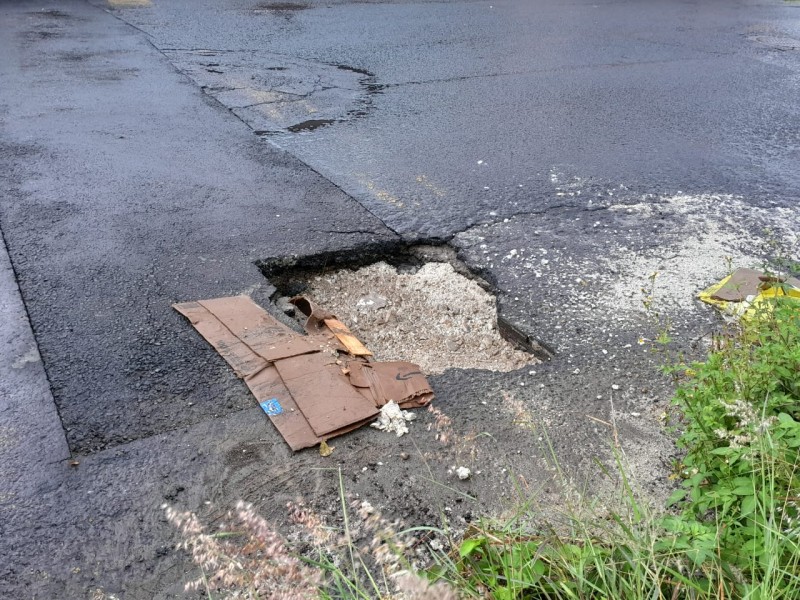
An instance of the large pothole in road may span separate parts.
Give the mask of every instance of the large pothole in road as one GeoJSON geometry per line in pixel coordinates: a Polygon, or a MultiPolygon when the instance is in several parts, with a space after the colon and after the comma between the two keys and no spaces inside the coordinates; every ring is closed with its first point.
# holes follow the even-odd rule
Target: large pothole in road
{"type": "Polygon", "coordinates": [[[417,363],[427,374],[436,374],[452,368],[510,371],[540,361],[531,351],[529,338],[501,319],[499,325],[495,298],[488,284],[472,274],[455,259],[455,253],[448,247],[418,246],[363,266],[323,269],[282,269],[280,273],[264,271],[277,288],[276,304],[289,312],[288,296],[302,294],[338,316],[379,360],[405,360],[417,363]]]}

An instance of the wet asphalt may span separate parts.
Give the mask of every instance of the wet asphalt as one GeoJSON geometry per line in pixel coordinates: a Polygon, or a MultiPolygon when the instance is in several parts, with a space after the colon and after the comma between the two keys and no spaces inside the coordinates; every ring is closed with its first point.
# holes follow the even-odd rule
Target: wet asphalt
{"type": "MultiPolygon", "coordinates": [[[[328,503],[337,478],[321,470],[315,453],[291,456],[227,366],[169,306],[175,302],[246,292],[266,306],[273,288],[255,264],[335,252],[339,257],[415,240],[451,243],[465,262],[496,286],[501,314],[557,351],[551,364],[511,374],[450,371],[433,381],[441,405],[469,426],[512,441],[486,446],[488,471],[512,465],[531,480],[546,479],[535,462],[523,460],[535,445],[508,432],[509,423],[482,403],[512,388],[537,407],[553,411],[554,444],[577,464],[604,443],[597,431],[569,420],[590,410],[588,400],[625,377],[642,377],[628,399],[637,410],[668,388],[654,373],[654,359],[636,351],[643,322],[609,317],[604,323],[565,310],[554,285],[573,273],[521,271],[508,260],[521,248],[558,250],[589,262],[619,240],[640,252],[661,245],[678,224],[675,217],[645,220],[619,216],[607,207],[680,192],[742,195],[744,207],[796,207],[800,179],[800,7],[784,2],[297,2],[153,0],[153,2],[0,2],[0,225],[13,269],[4,267],[4,311],[21,329],[8,332],[9,373],[3,408],[3,440],[13,440],[3,476],[0,588],[7,597],[86,597],[96,589],[136,599],[177,594],[188,567],[171,549],[175,537],[160,517],[161,502],[220,512],[241,496],[279,521],[284,502],[300,495],[328,503]],[[599,346],[612,349],[613,363],[597,359],[599,346]],[[25,407],[36,396],[36,420],[25,407]]],[[[415,448],[360,432],[341,441],[339,462],[355,491],[375,494],[414,523],[433,517],[428,487],[406,463],[383,474],[375,458],[415,448]]],[[[491,504],[497,486],[488,481],[468,490],[491,504]]],[[[687,340],[712,319],[706,315],[685,321],[687,340]]],[[[649,430],[631,426],[632,438],[643,439],[649,430]]]]}
{"type": "MultiPolygon", "coordinates": [[[[323,67],[333,65],[365,73],[362,95],[323,115],[340,122],[304,135],[280,135],[280,128],[254,127],[273,132],[273,140],[334,181],[403,236],[444,237],[494,217],[544,210],[560,202],[550,182],[551,170],[659,193],[713,191],[794,200],[800,185],[795,149],[800,135],[797,102],[796,39],[800,33],[796,8],[784,2],[557,2],[300,2],[272,11],[270,2],[155,2],[151,8],[119,15],[145,32],[153,43],[179,65],[198,50],[217,53],[203,57],[225,78],[225,54],[245,53],[255,73],[259,61],[304,59],[323,67]]],[[[191,73],[201,84],[222,85],[191,73]]]]}

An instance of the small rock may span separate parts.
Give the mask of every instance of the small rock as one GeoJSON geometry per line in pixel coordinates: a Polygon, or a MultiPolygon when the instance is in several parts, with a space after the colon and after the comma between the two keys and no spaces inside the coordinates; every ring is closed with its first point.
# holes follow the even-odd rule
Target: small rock
{"type": "Polygon", "coordinates": [[[281,311],[288,316],[295,316],[295,306],[290,302],[288,297],[279,297],[275,302],[276,307],[281,311]]]}
{"type": "Polygon", "coordinates": [[[468,468],[462,466],[457,468],[455,472],[457,476],[460,480],[466,480],[470,478],[471,474],[471,470],[468,468]]]}
{"type": "Polygon", "coordinates": [[[362,297],[357,301],[356,306],[359,308],[371,309],[375,310],[387,307],[388,302],[386,298],[377,294],[371,293],[362,297]]]}

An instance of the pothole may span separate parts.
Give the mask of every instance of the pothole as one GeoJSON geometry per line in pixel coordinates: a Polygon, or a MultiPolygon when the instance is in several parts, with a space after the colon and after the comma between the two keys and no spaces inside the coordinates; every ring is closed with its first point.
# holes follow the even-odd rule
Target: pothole
{"type": "Polygon", "coordinates": [[[303,265],[260,264],[261,268],[278,290],[273,298],[277,307],[288,315],[301,319],[287,300],[291,296],[302,294],[338,316],[373,353],[378,360],[406,360],[416,363],[428,374],[438,374],[450,368],[512,371],[540,361],[535,354],[545,352],[539,344],[497,315],[496,300],[489,284],[473,274],[455,256],[455,252],[447,246],[414,246],[390,253],[363,254],[350,265],[342,265],[343,258],[327,256],[321,259],[331,267],[314,268],[312,261],[303,265]]]}
{"type": "Polygon", "coordinates": [[[306,131],[312,131],[318,128],[326,126],[336,122],[336,119],[310,119],[291,126],[287,127],[287,131],[294,133],[306,131]]]}

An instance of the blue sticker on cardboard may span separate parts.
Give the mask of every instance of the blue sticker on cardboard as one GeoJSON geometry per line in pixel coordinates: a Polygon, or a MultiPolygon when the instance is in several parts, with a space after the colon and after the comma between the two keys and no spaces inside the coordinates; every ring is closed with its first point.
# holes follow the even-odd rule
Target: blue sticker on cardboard
{"type": "Polygon", "coordinates": [[[260,405],[264,412],[269,416],[275,416],[281,414],[283,411],[282,407],[277,398],[271,398],[273,399],[266,400],[260,403],[260,405]]]}

